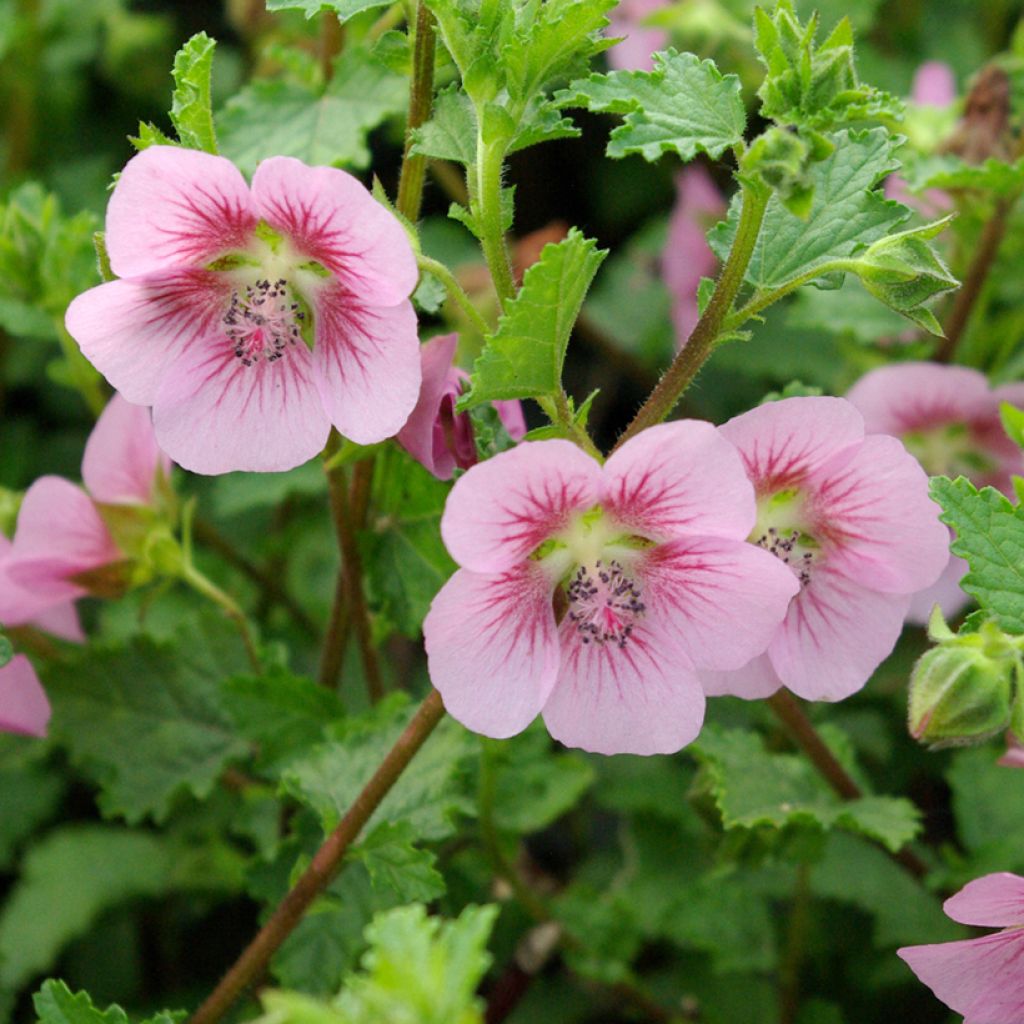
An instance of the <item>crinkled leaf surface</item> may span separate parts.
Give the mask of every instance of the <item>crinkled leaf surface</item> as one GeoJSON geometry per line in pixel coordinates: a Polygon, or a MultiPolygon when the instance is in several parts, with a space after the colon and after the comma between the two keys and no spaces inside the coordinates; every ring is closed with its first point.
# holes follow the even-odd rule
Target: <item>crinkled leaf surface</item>
{"type": "Polygon", "coordinates": [[[179,139],[184,146],[212,153],[218,152],[211,105],[211,79],[216,42],[204,33],[197,33],[176,54],[172,71],[175,85],[170,115],[179,139]]]}

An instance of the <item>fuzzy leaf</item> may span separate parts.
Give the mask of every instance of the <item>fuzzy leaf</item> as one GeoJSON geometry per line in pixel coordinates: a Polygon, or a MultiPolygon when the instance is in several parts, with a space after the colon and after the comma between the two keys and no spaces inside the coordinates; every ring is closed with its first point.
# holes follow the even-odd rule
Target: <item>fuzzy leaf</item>
{"type": "Polygon", "coordinates": [[[746,120],[739,78],[734,75],[722,75],[712,61],[700,59],[693,54],[670,51],[654,54],[654,71],[619,71],[577,80],[555,97],[561,107],[586,107],[592,111],[622,114],[625,122],[611,132],[607,154],[614,159],[638,153],[650,162],[667,152],[674,152],[684,161],[690,161],[701,151],[716,159],[727,149],[742,141],[746,120]]]}
{"type": "Polygon", "coordinates": [[[211,105],[211,78],[216,41],[201,32],[191,37],[176,54],[172,71],[175,85],[170,116],[180,141],[186,147],[214,153],[218,150],[211,105]]]}
{"type": "MultiPolygon", "coordinates": [[[[910,216],[910,211],[896,202],[886,200],[880,191],[873,190],[877,182],[896,166],[893,141],[885,128],[856,133],[843,130],[831,137],[836,147],[829,157],[811,165],[809,175],[814,187],[810,213],[803,219],[790,212],[776,195],[771,198],[745,279],[759,290],[772,291],[828,261],[848,257],[886,235],[910,216]]],[[[739,204],[734,200],[727,219],[714,227],[707,238],[716,254],[724,260],[731,247],[739,217],[739,204]]]]}
{"type": "MultiPolygon", "coordinates": [[[[64,982],[49,979],[33,997],[33,1004],[40,1024],[127,1024],[129,1019],[121,1007],[115,1004],[102,1011],[95,1006],[87,992],[72,993],[64,982]]],[[[145,1020],[140,1024],[175,1024],[187,1015],[185,1011],[163,1011],[145,1020]]]]}
{"type": "Polygon", "coordinates": [[[507,305],[498,327],[474,365],[471,390],[460,398],[458,408],[463,410],[487,401],[553,395],[561,389],[561,373],[569,338],[584,298],[597,270],[607,253],[574,228],[562,242],[545,246],[539,260],[525,272],[522,290],[507,305]]]}
{"type": "Polygon", "coordinates": [[[468,166],[474,165],[476,160],[477,132],[476,118],[470,98],[453,85],[439,93],[434,102],[431,118],[424,124],[413,131],[414,153],[438,159],[450,160],[468,166]]]}
{"type": "Polygon", "coordinates": [[[951,547],[952,552],[969,561],[970,571],[961,581],[962,589],[975,597],[982,609],[990,614],[1003,631],[1016,634],[1024,633],[1024,511],[991,486],[978,491],[964,476],[954,481],[944,477],[935,477],[931,484],[931,495],[942,507],[941,519],[958,533],[951,547]]]}
{"type": "Polygon", "coordinates": [[[365,839],[351,850],[348,857],[363,861],[367,869],[374,889],[386,892],[395,903],[429,902],[444,894],[446,888],[444,879],[435,867],[436,858],[434,854],[413,844],[414,832],[407,820],[396,823],[383,822],[373,829],[365,839]]]}
{"type": "Polygon", "coordinates": [[[266,0],[266,9],[271,12],[288,11],[301,11],[308,20],[322,13],[333,13],[342,23],[365,10],[388,5],[389,0],[266,0]]]}

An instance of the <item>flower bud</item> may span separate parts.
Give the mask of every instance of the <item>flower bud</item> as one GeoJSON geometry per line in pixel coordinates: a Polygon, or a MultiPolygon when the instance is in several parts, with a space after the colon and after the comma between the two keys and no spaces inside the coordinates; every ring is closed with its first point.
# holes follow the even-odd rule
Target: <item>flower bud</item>
{"type": "Polygon", "coordinates": [[[928,651],[918,660],[911,677],[909,707],[909,729],[914,738],[934,748],[980,742],[1008,726],[1011,715],[1012,685],[1016,659],[1012,652],[991,652],[979,644],[949,643],[928,651]]]}

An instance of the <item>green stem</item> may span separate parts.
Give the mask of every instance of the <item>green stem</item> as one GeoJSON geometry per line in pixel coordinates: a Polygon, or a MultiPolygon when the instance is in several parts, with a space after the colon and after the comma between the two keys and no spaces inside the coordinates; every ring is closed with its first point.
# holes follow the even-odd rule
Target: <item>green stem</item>
{"type": "Polygon", "coordinates": [[[491,327],[476,308],[467,294],[447,267],[438,261],[419,253],[417,257],[417,262],[420,269],[432,274],[440,280],[448,292],[449,296],[460,308],[481,334],[486,336],[493,332],[491,327]]]}
{"type": "Polygon", "coordinates": [[[221,607],[229,618],[234,622],[240,634],[253,670],[259,674],[263,671],[248,619],[238,604],[191,563],[191,558],[185,558],[180,571],[180,579],[197,592],[221,607]]]}
{"type": "Polygon", "coordinates": [[[600,462],[604,463],[604,456],[596,446],[587,432],[574,419],[570,410],[567,397],[564,391],[560,391],[555,397],[538,397],[536,401],[552,423],[561,429],[565,437],[571,440],[593,457],[600,462]]]}
{"type": "Polygon", "coordinates": [[[616,449],[641,431],[664,420],[671,412],[710,354],[723,329],[726,318],[740,289],[756,243],[770,195],[770,191],[744,186],[740,219],[730,254],[718,280],[709,303],[680,352],[617,442],[616,449]]]}
{"type": "Polygon", "coordinates": [[[396,207],[400,214],[413,224],[419,218],[427,161],[425,156],[411,153],[414,131],[429,119],[432,107],[436,42],[436,28],[434,18],[426,3],[418,1],[413,52],[413,66],[405,146],[398,188],[396,207]]]}
{"type": "Polygon", "coordinates": [[[475,211],[480,232],[483,253],[492,277],[498,299],[499,307],[503,312],[505,303],[516,293],[510,258],[505,239],[502,213],[501,186],[505,146],[503,142],[484,144],[482,137],[478,137],[478,155],[476,171],[475,211]]]}
{"type": "Polygon", "coordinates": [[[445,712],[439,693],[432,690],[335,829],[326,839],[306,869],[259,932],[192,1017],[189,1024],[214,1024],[228,1011],[239,996],[263,974],[271,958],[299,923],[310,906],[335,876],[347,851],[372,815],[440,721],[445,712]]]}

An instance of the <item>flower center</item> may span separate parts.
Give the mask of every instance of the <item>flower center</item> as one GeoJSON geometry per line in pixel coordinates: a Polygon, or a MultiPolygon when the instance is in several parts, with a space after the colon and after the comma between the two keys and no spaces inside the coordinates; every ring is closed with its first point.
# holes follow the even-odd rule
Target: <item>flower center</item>
{"type": "Polygon", "coordinates": [[[976,439],[972,438],[970,429],[966,423],[953,423],[907,432],[901,438],[908,451],[914,456],[929,475],[967,476],[972,477],[997,469],[996,462],[979,451],[976,439]]]}
{"type": "Polygon", "coordinates": [[[640,590],[635,581],[628,576],[617,561],[604,562],[601,558],[591,565],[580,565],[572,576],[567,588],[568,606],[568,618],[575,624],[584,644],[613,642],[623,649],[639,618],[643,617],[645,609],[640,590]]]}
{"type": "Polygon", "coordinates": [[[798,490],[790,489],[762,497],[758,502],[758,515],[756,525],[748,540],[766,550],[791,568],[798,578],[802,587],[810,582],[813,566],[822,556],[821,544],[807,528],[803,499],[798,490]]]}
{"type": "Polygon", "coordinates": [[[223,318],[224,331],[232,343],[235,356],[246,366],[251,366],[263,359],[269,363],[280,359],[287,347],[302,340],[301,327],[306,315],[291,298],[287,280],[280,278],[272,283],[264,278],[233,292],[228,309],[223,318]]]}

